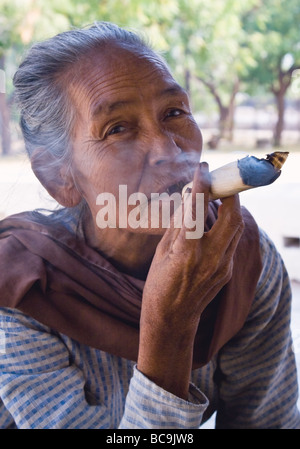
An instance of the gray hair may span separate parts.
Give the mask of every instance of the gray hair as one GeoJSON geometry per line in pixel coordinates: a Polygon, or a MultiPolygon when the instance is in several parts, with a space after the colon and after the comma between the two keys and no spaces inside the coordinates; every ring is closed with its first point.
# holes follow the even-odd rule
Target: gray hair
{"type": "Polygon", "coordinates": [[[75,29],[61,33],[43,42],[38,43],[32,46],[16,73],[13,80],[15,89],[16,100],[20,110],[20,124],[27,152],[30,158],[35,149],[44,148],[53,155],[58,164],[69,159],[71,131],[74,123],[75,112],[68,98],[67,93],[62,81],[63,78],[70,68],[91,50],[95,48],[100,48],[106,44],[112,42],[138,50],[152,52],[151,48],[139,35],[121,28],[114,24],[107,22],[95,22],[91,27],[79,29],[75,29]]]}

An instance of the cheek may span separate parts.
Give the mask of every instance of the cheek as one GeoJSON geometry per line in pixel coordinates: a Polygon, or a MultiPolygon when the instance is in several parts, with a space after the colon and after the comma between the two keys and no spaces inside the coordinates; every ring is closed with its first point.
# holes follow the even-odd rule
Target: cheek
{"type": "Polygon", "coordinates": [[[187,120],[180,126],[176,132],[178,137],[177,136],[177,141],[179,142],[182,149],[187,152],[195,152],[201,154],[202,148],[203,143],[202,134],[198,126],[193,118],[187,120]]]}
{"type": "Polygon", "coordinates": [[[200,153],[202,152],[203,144],[203,138],[202,133],[200,129],[196,124],[194,127],[194,139],[197,141],[198,145],[198,149],[200,153]]]}
{"type": "Polygon", "coordinates": [[[136,191],[144,164],[141,154],[137,152],[132,144],[124,145],[123,143],[121,149],[111,145],[103,147],[98,144],[89,148],[79,156],[73,158],[73,171],[78,189],[89,204],[94,203],[98,195],[103,192],[108,192],[117,196],[120,184],[127,185],[129,193],[136,191]]]}
{"type": "Polygon", "coordinates": [[[200,154],[202,150],[203,141],[202,134],[199,128],[193,119],[190,123],[190,133],[191,139],[190,137],[191,142],[191,146],[192,144],[194,150],[199,152],[200,154]]]}

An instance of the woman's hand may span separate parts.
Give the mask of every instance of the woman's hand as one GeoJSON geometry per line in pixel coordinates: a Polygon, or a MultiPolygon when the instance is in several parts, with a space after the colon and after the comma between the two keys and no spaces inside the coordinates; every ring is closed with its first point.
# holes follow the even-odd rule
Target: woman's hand
{"type": "MultiPolygon", "coordinates": [[[[238,196],[234,196],[224,199],[220,207],[217,220],[212,228],[199,239],[187,239],[185,225],[180,229],[168,229],[159,244],[152,262],[144,288],[140,327],[140,341],[138,363],[138,369],[156,383],[165,389],[183,398],[187,398],[192,361],[194,339],[202,312],[219,291],[231,279],[233,256],[243,230],[243,225],[238,196]]],[[[193,215],[195,216],[195,193],[204,193],[206,212],[208,205],[209,181],[208,164],[202,163],[196,172],[193,185],[192,200],[193,215]]]]}

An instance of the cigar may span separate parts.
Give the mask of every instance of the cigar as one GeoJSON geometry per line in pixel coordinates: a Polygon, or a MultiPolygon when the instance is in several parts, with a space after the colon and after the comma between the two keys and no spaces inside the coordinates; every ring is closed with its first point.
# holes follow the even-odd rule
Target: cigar
{"type": "MultiPolygon", "coordinates": [[[[289,152],[274,152],[261,159],[259,159],[253,156],[247,156],[239,160],[232,162],[212,171],[210,174],[211,178],[211,186],[209,199],[213,200],[230,196],[243,191],[271,184],[280,176],[282,167],[288,156],[289,152]]],[[[184,195],[186,189],[192,189],[193,181],[183,186],[182,195],[184,195]]]]}

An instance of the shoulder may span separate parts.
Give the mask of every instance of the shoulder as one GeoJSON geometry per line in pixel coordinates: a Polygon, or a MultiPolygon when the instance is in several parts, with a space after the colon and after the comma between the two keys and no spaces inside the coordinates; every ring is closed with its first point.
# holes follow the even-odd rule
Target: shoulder
{"type": "Polygon", "coordinates": [[[255,297],[250,315],[259,313],[261,316],[264,312],[270,316],[270,317],[281,310],[285,309],[287,314],[290,314],[291,296],[291,289],[289,277],[285,266],[281,256],[274,243],[269,237],[266,232],[259,228],[259,242],[262,264],[262,270],[257,285],[255,297]]]}
{"type": "Polygon", "coordinates": [[[59,208],[55,210],[50,210],[40,209],[18,213],[13,215],[8,216],[1,220],[0,221],[0,239],[3,235],[5,237],[9,234],[11,234],[18,230],[31,230],[43,232],[50,228],[62,229],[67,230],[71,233],[76,235],[76,234],[81,232],[81,220],[84,206],[80,205],[80,207],[68,208],[59,208]]]}
{"type": "Polygon", "coordinates": [[[35,335],[39,332],[52,334],[51,328],[42,324],[33,318],[17,309],[5,307],[0,307],[0,328],[2,332],[6,332],[9,336],[9,334],[15,335],[22,332],[22,335],[35,335]]]}
{"type": "Polygon", "coordinates": [[[30,373],[34,368],[36,372],[42,371],[46,371],[53,368],[58,369],[69,365],[69,354],[59,335],[54,332],[48,327],[40,323],[24,313],[15,309],[5,308],[0,308],[0,357],[1,365],[5,367],[5,372],[16,371],[24,374],[30,373]]]}
{"type": "Polygon", "coordinates": [[[259,245],[262,262],[262,270],[260,278],[258,284],[258,289],[262,289],[266,284],[277,279],[288,278],[288,275],[283,261],[280,254],[277,249],[274,243],[263,229],[259,229],[259,245]]]}

